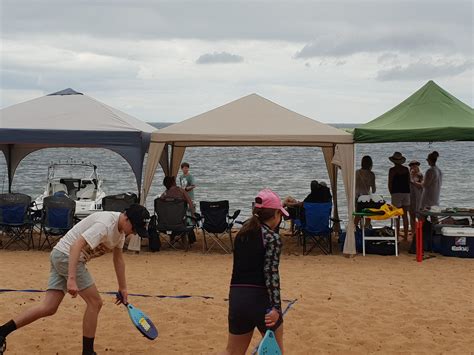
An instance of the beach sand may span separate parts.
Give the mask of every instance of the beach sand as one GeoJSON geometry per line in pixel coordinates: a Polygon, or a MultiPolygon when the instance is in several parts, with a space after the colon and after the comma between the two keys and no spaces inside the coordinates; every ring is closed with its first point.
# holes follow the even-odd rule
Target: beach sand
{"type": "MultiPolygon", "coordinates": [[[[319,254],[304,256],[294,240],[287,236],[281,262],[282,297],[286,300],[299,299],[286,315],[284,325],[286,354],[344,353],[470,353],[474,348],[474,318],[473,293],[474,267],[473,260],[438,256],[420,264],[414,261],[414,256],[407,254],[404,244],[401,256],[374,256],[347,258],[340,255],[325,256],[319,254]]],[[[95,348],[99,354],[213,354],[225,348],[227,337],[227,297],[233,257],[215,251],[207,255],[201,253],[199,245],[195,245],[190,252],[164,250],[158,253],[125,253],[129,293],[173,295],[208,295],[214,299],[190,298],[182,299],[129,297],[132,303],[148,313],[159,329],[159,339],[150,341],[141,336],[131,323],[124,307],[115,305],[113,296],[103,295],[104,304],[100,316],[95,348]]],[[[7,354],[80,354],[82,345],[81,326],[84,303],[67,295],[57,314],[21,329],[9,336],[7,354]]],[[[49,252],[0,250],[0,288],[25,289],[42,289],[46,287],[49,270],[49,252]]],[[[19,312],[40,302],[44,295],[36,293],[0,293],[0,322],[7,321],[19,312]]],[[[111,254],[90,261],[88,266],[100,291],[113,291],[117,289],[111,254]]],[[[260,336],[255,334],[251,345],[257,344],[260,336]]]]}

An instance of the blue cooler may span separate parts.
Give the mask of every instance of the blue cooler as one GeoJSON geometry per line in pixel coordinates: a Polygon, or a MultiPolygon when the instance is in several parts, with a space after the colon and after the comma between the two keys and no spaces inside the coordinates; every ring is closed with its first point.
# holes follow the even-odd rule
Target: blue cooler
{"type": "Polygon", "coordinates": [[[441,230],[441,254],[445,256],[451,256],[465,258],[474,258],[474,228],[470,227],[443,227],[441,230]]]}

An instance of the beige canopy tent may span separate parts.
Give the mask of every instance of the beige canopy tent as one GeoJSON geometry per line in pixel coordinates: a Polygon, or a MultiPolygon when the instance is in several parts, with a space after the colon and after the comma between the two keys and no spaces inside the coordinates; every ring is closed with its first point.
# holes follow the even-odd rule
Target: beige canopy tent
{"type": "MultiPolygon", "coordinates": [[[[256,94],[251,94],[222,106],[152,133],[143,185],[142,202],[144,202],[149,191],[158,163],[161,165],[166,175],[177,175],[186,147],[207,146],[317,146],[322,147],[333,193],[334,203],[334,216],[338,218],[337,201],[337,167],[341,168],[347,198],[348,216],[352,216],[354,201],[354,147],[352,135],[336,128],[316,121],[296,113],[274,103],[256,94]]],[[[344,253],[351,254],[356,254],[353,224],[348,222],[346,241],[344,247],[344,253]]]]}

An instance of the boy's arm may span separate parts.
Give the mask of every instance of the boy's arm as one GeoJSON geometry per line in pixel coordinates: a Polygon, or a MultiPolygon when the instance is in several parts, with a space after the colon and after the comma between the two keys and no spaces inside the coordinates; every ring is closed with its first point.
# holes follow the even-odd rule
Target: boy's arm
{"type": "Polygon", "coordinates": [[[68,271],[67,292],[73,296],[71,297],[76,297],[78,293],[77,278],[76,280],[77,272],[77,267],[82,249],[86,246],[87,242],[81,235],[74,243],[70,248],[69,259],[68,271]]]}
{"type": "Polygon", "coordinates": [[[123,303],[128,303],[128,295],[126,283],[125,270],[125,263],[123,257],[123,253],[121,248],[113,248],[113,258],[114,266],[118,283],[118,287],[123,299],[123,303]]]}
{"type": "Polygon", "coordinates": [[[190,182],[188,186],[186,186],[186,191],[190,191],[194,189],[196,187],[194,178],[191,174],[190,182]]]}

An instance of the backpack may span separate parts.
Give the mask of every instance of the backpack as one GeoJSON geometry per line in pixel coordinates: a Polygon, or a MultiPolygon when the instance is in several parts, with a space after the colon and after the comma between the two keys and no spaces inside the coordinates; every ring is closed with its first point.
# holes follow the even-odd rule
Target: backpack
{"type": "Polygon", "coordinates": [[[150,220],[149,224],[148,225],[149,245],[149,250],[153,252],[157,252],[160,251],[161,247],[161,242],[159,236],[159,234],[157,228],[157,224],[156,217],[157,216],[153,215],[150,220]]]}

